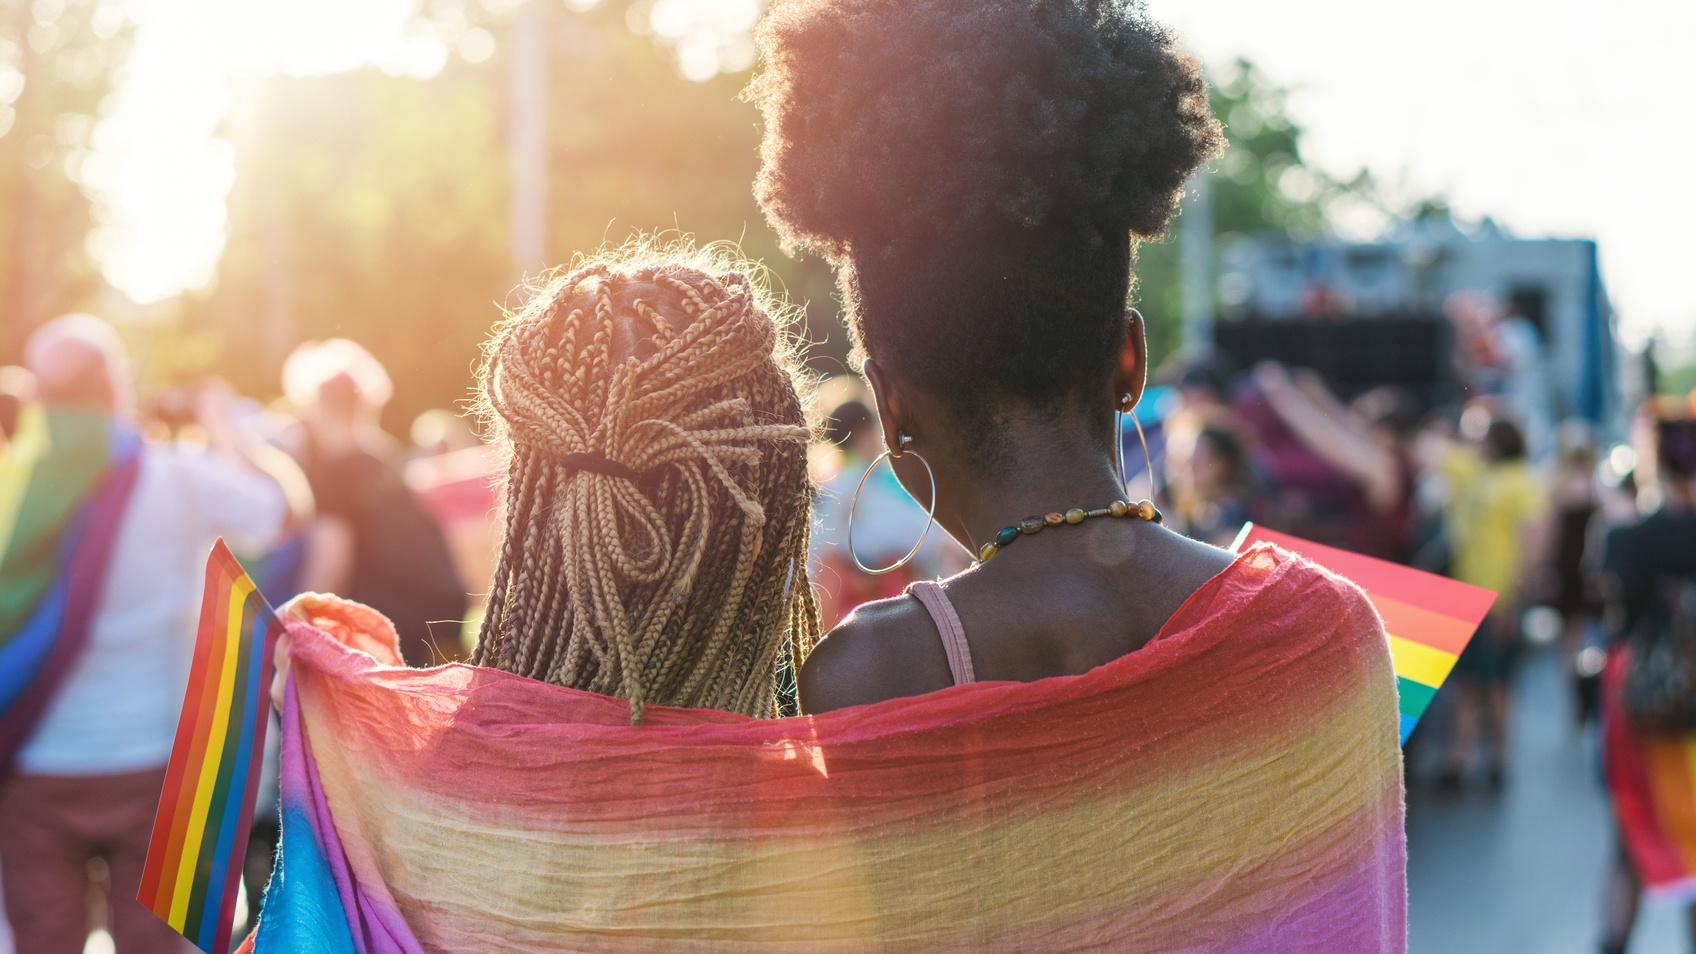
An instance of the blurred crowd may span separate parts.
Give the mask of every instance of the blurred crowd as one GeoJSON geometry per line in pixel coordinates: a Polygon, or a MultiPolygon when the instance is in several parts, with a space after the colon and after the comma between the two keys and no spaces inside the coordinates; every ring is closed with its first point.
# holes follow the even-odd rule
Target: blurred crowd
{"type": "MultiPolygon", "coordinates": [[[[504,463],[462,414],[442,408],[418,416],[404,442],[378,426],[393,389],[382,365],[358,343],[341,339],[302,344],[285,362],[277,398],[267,403],[237,394],[217,377],[187,381],[145,397],[137,395],[119,336],[95,318],[74,314],[44,326],[31,341],[26,367],[0,367],[0,439],[25,441],[30,407],[73,401],[130,423],[145,439],[140,478],[113,556],[108,598],[95,616],[86,652],[14,766],[19,777],[55,780],[59,787],[10,784],[0,814],[0,863],[13,919],[83,923],[64,911],[110,889],[93,917],[117,938],[119,950],[182,950],[182,940],[130,908],[187,674],[198,599],[198,564],[215,537],[226,536],[274,605],[302,591],[332,591],[376,607],[396,623],[407,662],[424,667],[467,657],[494,564],[504,463]],[[122,711],[122,726],[86,724],[90,712],[122,711]]],[[[1528,647],[1546,646],[1566,661],[1576,722],[1594,721],[1609,641],[1608,531],[1637,525],[1666,504],[1664,475],[1693,474],[1690,402],[1645,400],[1627,429],[1575,419],[1554,422],[1535,350],[1512,322],[1490,322],[1479,304],[1457,304],[1456,401],[1433,407],[1392,386],[1339,395],[1313,371],[1266,362],[1240,369],[1209,361],[1168,369],[1119,432],[1132,497],[1154,497],[1175,529],[1229,549],[1249,522],[1459,579],[1500,595],[1408,749],[1410,784],[1444,793],[1510,785],[1508,695],[1516,665],[1528,647]]],[[[878,458],[885,445],[870,393],[856,377],[825,380],[815,398],[824,438],[812,452],[816,497],[811,574],[827,629],[858,605],[970,566],[970,556],[934,527],[878,458]]],[[[275,788],[261,794],[245,884],[264,883],[277,840],[275,788]]]]}

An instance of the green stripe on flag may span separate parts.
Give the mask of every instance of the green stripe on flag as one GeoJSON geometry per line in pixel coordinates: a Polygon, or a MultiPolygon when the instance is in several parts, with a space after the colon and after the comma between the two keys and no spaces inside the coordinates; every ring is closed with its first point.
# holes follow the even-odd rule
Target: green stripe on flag
{"type": "Polygon", "coordinates": [[[61,535],[111,468],[111,425],[108,417],[97,411],[54,408],[45,412],[47,454],[37,461],[20,461],[9,455],[0,455],[0,482],[25,481],[8,538],[0,543],[0,644],[9,640],[31,613],[58,571],[56,553],[61,535]]]}
{"type": "Polygon", "coordinates": [[[1417,719],[1423,713],[1436,693],[1437,689],[1403,677],[1398,677],[1399,712],[1417,719]]]}

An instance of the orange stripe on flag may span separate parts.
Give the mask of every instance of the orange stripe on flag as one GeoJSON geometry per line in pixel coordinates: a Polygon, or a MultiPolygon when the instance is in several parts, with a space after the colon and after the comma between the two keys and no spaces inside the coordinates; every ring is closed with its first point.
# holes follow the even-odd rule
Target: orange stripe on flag
{"type": "MultiPolygon", "coordinates": [[[[170,834],[165,854],[158,892],[155,896],[153,910],[168,923],[171,904],[176,893],[180,861],[188,831],[194,796],[200,775],[206,768],[206,749],[214,716],[219,679],[215,677],[222,671],[228,640],[214,637],[210,642],[210,651],[203,674],[202,695],[194,701],[194,725],[185,765],[186,770],[179,788],[170,794],[175,803],[170,834]]],[[[213,629],[221,628],[223,621],[219,618],[228,600],[228,596],[235,581],[225,569],[220,569],[217,599],[211,602],[214,610],[213,629]]]]}
{"type": "Polygon", "coordinates": [[[1463,650],[1477,627],[1477,623],[1469,623],[1429,609],[1407,603],[1370,590],[1367,595],[1377,609],[1387,631],[1401,637],[1456,656],[1463,650]]]}
{"type": "Polygon", "coordinates": [[[1677,850],[1687,868],[1696,867],[1696,788],[1692,778],[1687,743],[1682,737],[1645,740],[1644,751],[1652,797],[1660,828],[1669,844],[1677,850]]]}

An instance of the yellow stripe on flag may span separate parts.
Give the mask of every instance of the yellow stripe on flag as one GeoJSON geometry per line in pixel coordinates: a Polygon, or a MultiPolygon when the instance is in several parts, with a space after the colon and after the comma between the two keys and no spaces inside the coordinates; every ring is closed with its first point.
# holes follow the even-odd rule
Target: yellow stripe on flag
{"type": "Polygon", "coordinates": [[[46,457],[50,447],[50,430],[44,405],[32,402],[22,407],[16,429],[4,456],[0,458],[0,556],[6,552],[28,487],[37,463],[46,457]]]}
{"type": "MultiPolygon", "coordinates": [[[[235,687],[234,682],[240,654],[231,646],[226,647],[219,677],[217,698],[206,747],[206,762],[201,768],[179,864],[168,923],[180,933],[184,932],[188,904],[212,796],[218,774],[216,760],[223,749],[235,687]]],[[[222,637],[233,644],[240,639],[245,602],[256,586],[245,574],[232,583],[229,595],[229,615],[222,637]]]]}
{"type": "Polygon", "coordinates": [[[1395,675],[1435,688],[1440,687],[1456,662],[1457,656],[1390,634],[1389,639],[1395,675]]]}

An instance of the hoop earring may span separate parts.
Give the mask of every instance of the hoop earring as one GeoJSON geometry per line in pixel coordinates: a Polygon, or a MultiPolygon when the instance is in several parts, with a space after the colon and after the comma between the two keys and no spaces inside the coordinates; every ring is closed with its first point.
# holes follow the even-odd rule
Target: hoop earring
{"type": "Polygon", "coordinates": [[[1128,479],[1123,450],[1123,419],[1126,406],[1130,403],[1131,395],[1127,393],[1121,396],[1121,402],[1115,407],[1113,444],[1117,463],[1117,479],[1127,499],[1130,495],[1128,488],[1128,479]]]}
{"type": "Polygon", "coordinates": [[[1120,405],[1115,411],[1115,445],[1118,468],[1118,478],[1127,498],[1131,496],[1128,485],[1128,477],[1123,454],[1123,418],[1126,413],[1130,414],[1145,457],[1145,465],[1150,485],[1149,497],[1153,499],[1156,495],[1155,476],[1152,467],[1151,457],[1143,430],[1131,404],[1131,395],[1127,393],[1122,395],[1120,405]]]}
{"type": "Polygon", "coordinates": [[[934,521],[934,511],[936,504],[936,493],[933,470],[924,456],[906,446],[912,442],[912,438],[904,434],[899,436],[898,444],[902,451],[898,453],[893,449],[887,449],[877,457],[862,475],[851,500],[847,530],[847,544],[849,554],[854,563],[861,571],[873,575],[886,574],[902,567],[916,556],[923,544],[934,521]],[[930,487],[930,506],[927,512],[927,523],[918,540],[907,553],[892,565],[882,568],[870,568],[858,558],[853,542],[853,524],[858,500],[866,480],[877,465],[887,458],[893,459],[911,453],[925,466],[930,487]]]}

